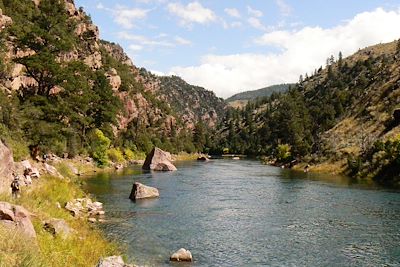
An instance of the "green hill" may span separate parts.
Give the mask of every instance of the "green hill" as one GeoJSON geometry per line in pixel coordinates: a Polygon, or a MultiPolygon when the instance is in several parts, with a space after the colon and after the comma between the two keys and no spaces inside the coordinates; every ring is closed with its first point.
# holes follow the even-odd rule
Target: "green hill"
{"type": "Polygon", "coordinates": [[[257,98],[267,97],[274,93],[284,92],[287,91],[290,86],[293,86],[293,84],[277,84],[279,85],[274,85],[263,88],[256,90],[242,92],[234,95],[230,97],[225,100],[227,103],[232,102],[240,100],[247,100],[247,101],[256,99],[257,98]]]}

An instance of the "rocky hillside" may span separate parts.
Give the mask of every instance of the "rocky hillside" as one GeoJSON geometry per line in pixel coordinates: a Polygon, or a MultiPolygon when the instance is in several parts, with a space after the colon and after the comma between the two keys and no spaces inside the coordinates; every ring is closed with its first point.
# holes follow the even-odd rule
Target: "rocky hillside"
{"type": "Polygon", "coordinates": [[[311,76],[302,81],[286,93],[272,96],[264,100],[248,104],[244,110],[230,110],[221,126],[220,132],[227,139],[219,144],[219,149],[228,148],[231,152],[238,153],[273,155],[278,161],[285,162],[295,159],[313,164],[335,164],[335,169],[346,170],[362,177],[370,176],[380,179],[384,176],[399,177],[400,169],[398,163],[400,149],[396,147],[398,136],[400,132],[399,119],[395,117],[400,104],[400,41],[365,48],[344,60],[340,54],[337,59],[330,57],[325,68],[320,68],[311,76]],[[390,175],[384,169],[390,166],[390,175]]]}
{"type": "Polygon", "coordinates": [[[198,149],[193,139],[195,125],[202,121],[206,126],[213,127],[224,113],[224,102],[209,91],[202,88],[189,85],[177,77],[157,77],[135,66],[119,45],[100,40],[98,28],[82,8],[77,8],[72,0],[30,0],[18,1],[0,0],[0,29],[1,33],[0,70],[0,136],[15,150],[14,157],[26,157],[28,146],[31,151],[50,151],[61,155],[66,153],[70,156],[90,152],[91,134],[95,129],[100,129],[111,142],[112,146],[124,149],[147,151],[154,145],[177,152],[183,150],[191,152],[198,149]]]}

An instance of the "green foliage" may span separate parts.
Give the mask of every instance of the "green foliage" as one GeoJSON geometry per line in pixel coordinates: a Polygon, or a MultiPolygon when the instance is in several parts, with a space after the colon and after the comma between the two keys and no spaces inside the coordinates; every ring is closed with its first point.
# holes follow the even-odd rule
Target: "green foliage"
{"type": "Polygon", "coordinates": [[[279,144],[276,149],[276,157],[278,161],[283,163],[288,161],[291,160],[292,155],[291,154],[291,146],[288,144],[279,144]]]}
{"type": "Polygon", "coordinates": [[[108,163],[108,156],[107,151],[110,146],[111,142],[110,139],[105,136],[101,130],[97,129],[95,129],[90,135],[90,146],[91,150],[90,151],[91,155],[96,162],[97,162],[99,166],[106,166],[108,163]]]}
{"type": "Polygon", "coordinates": [[[21,194],[21,198],[15,199],[11,198],[10,194],[5,195],[0,195],[0,200],[23,206],[23,207],[35,215],[31,217],[37,236],[35,242],[27,239],[17,231],[4,228],[0,225],[0,236],[4,239],[0,243],[0,266],[52,266],[56,267],[67,266],[95,266],[100,258],[112,255],[120,255],[116,245],[107,241],[100,232],[94,229],[87,221],[75,218],[65,209],[58,209],[56,202],[63,204],[74,199],[83,197],[84,193],[75,182],[44,176],[39,184],[30,190],[23,190],[21,194]],[[74,232],[71,236],[65,239],[54,236],[43,229],[43,221],[53,218],[57,218],[64,219],[74,232]]]}
{"type": "Polygon", "coordinates": [[[388,182],[393,183],[400,183],[400,134],[394,138],[384,141],[378,141],[367,151],[359,157],[352,159],[349,165],[349,170],[351,175],[361,178],[372,178],[380,182],[384,183],[388,182]]]}
{"type": "Polygon", "coordinates": [[[129,161],[136,160],[141,160],[145,159],[146,155],[145,153],[136,151],[132,151],[131,149],[127,148],[125,149],[124,150],[124,155],[125,159],[129,161]]]}
{"type": "Polygon", "coordinates": [[[124,156],[120,149],[118,148],[111,148],[107,150],[107,153],[108,159],[115,163],[123,163],[125,160],[124,156]]]}

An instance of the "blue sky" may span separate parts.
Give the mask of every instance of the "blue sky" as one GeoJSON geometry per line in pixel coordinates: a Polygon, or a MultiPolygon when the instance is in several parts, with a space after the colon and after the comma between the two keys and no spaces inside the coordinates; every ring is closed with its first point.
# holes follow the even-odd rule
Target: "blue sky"
{"type": "Polygon", "coordinates": [[[340,50],[346,56],[363,47],[377,43],[391,41],[400,37],[400,0],[367,0],[363,1],[339,0],[331,1],[311,0],[298,1],[292,0],[236,1],[221,0],[174,1],[162,0],[118,0],[114,1],[96,0],[75,0],[77,6],[82,6],[100,29],[101,38],[121,44],[137,66],[143,67],[160,74],[176,74],[193,84],[200,85],[216,92],[218,96],[227,97],[237,92],[259,88],[277,83],[297,81],[299,75],[312,71],[322,65],[330,54],[336,55],[340,50]]]}

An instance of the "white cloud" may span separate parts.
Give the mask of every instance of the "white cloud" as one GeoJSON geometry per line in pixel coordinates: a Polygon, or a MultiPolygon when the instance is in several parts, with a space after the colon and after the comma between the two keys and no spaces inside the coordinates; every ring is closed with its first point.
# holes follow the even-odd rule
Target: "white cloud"
{"type": "Polygon", "coordinates": [[[182,46],[187,45],[191,45],[192,43],[191,41],[186,39],[179,36],[175,36],[174,38],[170,38],[170,36],[164,33],[161,33],[154,37],[149,37],[141,35],[132,34],[127,32],[119,32],[117,35],[119,39],[133,42],[129,47],[130,50],[135,51],[139,51],[145,49],[153,49],[157,47],[166,48],[173,48],[179,45],[182,46]]]}
{"type": "Polygon", "coordinates": [[[143,46],[134,44],[130,45],[129,44],[129,49],[133,51],[141,51],[143,48],[143,46]]]}
{"type": "Polygon", "coordinates": [[[263,16],[263,12],[259,10],[255,9],[251,8],[253,7],[247,6],[247,10],[249,15],[253,17],[261,17],[263,16]]]}
{"type": "Polygon", "coordinates": [[[232,17],[236,18],[240,18],[241,16],[239,11],[235,8],[225,8],[224,10],[226,14],[227,14],[232,17]]]}
{"type": "Polygon", "coordinates": [[[177,35],[174,39],[177,44],[180,45],[191,45],[192,43],[191,41],[178,36],[177,35]]]}
{"type": "Polygon", "coordinates": [[[261,30],[266,30],[266,28],[261,22],[258,18],[253,17],[249,17],[251,18],[247,18],[249,19],[247,20],[250,25],[254,28],[261,30]]]}
{"type": "Polygon", "coordinates": [[[97,4],[96,7],[98,9],[105,9],[104,5],[101,3],[101,2],[97,4]]]}
{"type": "Polygon", "coordinates": [[[157,36],[153,38],[147,37],[142,35],[138,35],[132,34],[125,32],[119,32],[118,34],[118,38],[124,40],[132,41],[135,43],[131,45],[136,45],[141,46],[144,48],[149,48],[151,49],[155,47],[175,47],[175,44],[167,40],[163,39],[163,36],[157,36]]]}
{"type": "Polygon", "coordinates": [[[230,26],[232,28],[240,28],[242,26],[242,22],[238,21],[235,21],[231,23],[230,26]]]}
{"type": "Polygon", "coordinates": [[[285,0],[276,0],[276,3],[278,6],[282,15],[285,16],[289,16],[292,12],[292,7],[285,2],[285,0]]]}
{"type": "Polygon", "coordinates": [[[327,57],[332,54],[336,56],[340,50],[345,56],[351,54],[364,47],[382,42],[390,42],[400,37],[400,10],[394,11],[386,11],[382,9],[377,9],[373,11],[361,13],[340,25],[332,28],[306,27],[296,31],[277,31],[265,34],[255,41],[260,45],[279,47],[281,52],[259,54],[207,55],[202,58],[200,65],[196,66],[182,67],[178,66],[171,69],[171,73],[177,74],[192,84],[196,84],[215,91],[218,96],[227,97],[240,91],[257,89],[269,85],[287,82],[296,82],[300,74],[309,73],[325,63],[327,57]]]}
{"type": "Polygon", "coordinates": [[[127,8],[123,6],[119,5],[117,5],[113,8],[111,8],[105,7],[101,2],[96,5],[97,10],[98,9],[107,11],[112,15],[114,22],[126,29],[130,29],[134,27],[135,25],[134,23],[138,20],[140,20],[146,18],[149,11],[149,10],[142,9],[138,8],[127,8]]]}
{"type": "Polygon", "coordinates": [[[139,20],[144,18],[147,16],[148,10],[137,8],[128,9],[121,6],[117,6],[116,10],[113,11],[113,13],[114,21],[118,24],[127,29],[129,29],[133,28],[135,20],[139,20]]]}
{"type": "Polygon", "coordinates": [[[170,13],[180,18],[181,25],[185,26],[189,26],[193,23],[204,24],[211,22],[216,21],[217,17],[213,11],[209,9],[204,7],[198,2],[192,2],[185,6],[179,3],[172,3],[168,4],[167,8],[170,13]]]}

